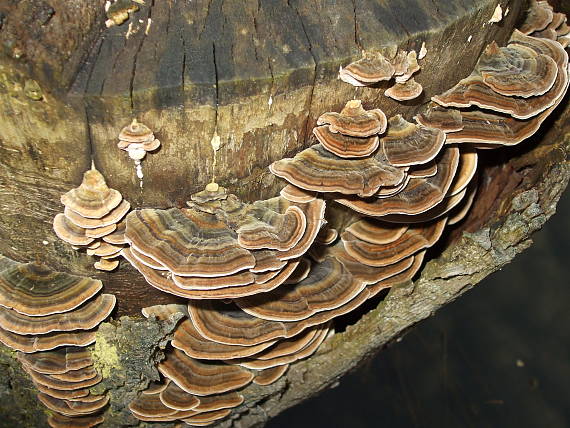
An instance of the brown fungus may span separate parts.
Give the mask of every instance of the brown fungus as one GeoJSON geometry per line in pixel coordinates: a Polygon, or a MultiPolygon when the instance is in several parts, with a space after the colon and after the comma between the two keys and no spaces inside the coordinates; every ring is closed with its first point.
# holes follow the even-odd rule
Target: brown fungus
{"type": "Polygon", "coordinates": [[[356,137],[368,137],[377,134],[381,134],[385,131],[387,124],[387,120],[385,115],[380,109],[366,110],[364,109],[360,100],[349,100],[340,113],[332,112],[328,112],[321,115],[317,120],[317,125],[323,125],[328,124],[330,132],[338,132],[345,135],[356,137]]]}
{"type": "Polygon", "coordinates": [[[43,316],[28,316],[9,309],[0,308],[0,327],[10,332],[22,335],[39,335],[59,331],[65,331],[88,330],[94,328],[110,315],[116,303],[116,299],[114,295],[106,294],[102,294],[73,310],[68,312],[54,314],[43,316]]]}
{"type": "Polygon", "coordinates": [[[404,174],[402,170],[392,166],[380,159],[373,157],[354,159],[347,159],[341,158],[325,149],[320,143],[298,153],[293,159],[287,158],[272,163],[269,170],[275,175],[285,179],[296,186],[308,190],[320,192],[336,192],[347,195],[371,196],[383,186],[394,186],[400,184],[404,178],[404,174]]]}
{"type": "Polygon", "coordinates": [[[185,391],[178,386],[174,382],[170,382],[166,388],[159,393],[159,399],[165,406],[175,410],[181,411],[192,410],[196,408],[201,402],[196,396],[185,391]]]}
{"type": "Polygon", "coordinates": [[[122,199],[120,192],[109,188],[106,183],[104,178],[99,171],[93,168],[84,173],[82,184],[77,188],[72,189],[61,197],[61,202],[68,208],[74,211],[83,217],[94,219],[99,219],[108,214],[121,203],[122,199]]]}
{"type": "Polygon", "coordinates": [[[282,286],[268,293],[263,293],[234,300],[244,312],[259,318],[276,321],[301,321],[318,312],[331,310],[342,306],[351,300],[361,291],[364,286],[353,278],[343,265],[333,258],[329,258],[313,266],[307,278],[296,284],[290,284],[282,286]]]}
{"type": "Polygon", "coordinates": [[[343,244],[345,249],[348,254],[359,262],[372,267],[381,267],[393,264],[413,255],[422,250],[433,246],[441,236],[446,224],[446,218],[425,224],[414,225],[407,228],[406,232],[397,239],[387,244],[378,244],[369,242],[360,238],[357,238],[349,232],[345,231],[342,235],[343,244]]]}
{"type": "Polygon", "coordinates": [[[100,415],[89,416],[71,417],[65,416],[58,413],[51,413],[48,417],[48,423],[50,427],[55,428],[89,428],[94,427],[100,424],[104,421],[104,416],[100,415]]]}
{"type": "Polygon", "coordinates": [[[274,383],[285,374],[289,367],[289,364],[285,364],[283,365],[279,365],[272,368],[264,369],[257,373],[253,381],[256,385],[266,386],[274,383]]]}
{"type": "Polygon", "coordinates": [[[298,350],[289,354],[279,355],[271,358],[259,359],[255,357],[248,359],[238,360],[237,363],[244,367],[255,370],[263,370],[286,365],[299,360],[310,357],[314,353],[316,352],[319,347],[326,338],[329,331],[328,328],[321,328],[311,339],[305,346],[298,350]]]}
{"type": "Polygon", "coordinates": [[[313,133],[317,139],[325,149],[338,156],[344,158],[352,158],[365,157],[370,155],[379,147],[379,139],[377,135],[373,135],[368,137],[355,137],[343,134],[339,132],[330,132],[330,125],[323,125],[313,128],[313,133]]]}
{"type": "Polygon", "coordinates": [[[30,263],[25,264],[17,264],[0,272],[0,306],[17,311],[22,314],[32,316],[43,316],[70,311],[76,308],[88,300],[100,291],[102,287],[101,281],[90,278],[77,276],[65,273],[55,272],[41,265],[30,263]]]}
{"type": "Polygon", "coordinates": [[[389,163],[395,166],[406,166],[424,164],[435,158],[442,148],[445,141],[445,134],[439,129],[425,127],[420,125],[416,125],[406,121],[401,115],[397,115],[390,118],[388,131],[386,135],[380,139],[382,145],[382,149],[389,163]]]}
{"type": "Polygon", "coordinates": [[[552,57],[539,53],[529,47],[515,43],[511,43],[507,47],[501,48],[494,41],[485,50],[479,59],[476,70],[480,72],[483,82],[497,93],[508,96],[530,97],[542,95],[549,91],[555,83],[558,72],[557,64],[552,57]]]}
{"type": "Polygon", "coordinates": [[[46,351],[38,353],[27,354],[18,352],[17,355],[18,361],[23,365],[33,371],[44,374],[60,374],[65,373],[71,370],[78,370],[93,365],[90,352],[84,348],[66,347],[51,351],[46,351]]]}
{"type": "Polygon", "coordinates": [[[421,95],[423,91],[423,87],[420,83],[416,82],[414,78],[410,78],[404,82],[395,84],[384,92],[384,95],[397,101],[406,101],[415,99],[421,95]]]}
{"type": "Polygon", "coordinates": [[[354,198],[340,198],[335,200],[358,212],[371,216],[384,216],[392,214],[401,214],[412,216],[427,211],[442,201],[452,183],[459,161],[459,150],[455,147],[446,147],[436,159],[438,171],[434,177],[410,179],[409,183],[403,190],[391,197],[382,199],[372,198],[366,200],[354,198]]]}
{"type": "Polygon", "coordinates": [[[246,370],[239,367],[218,362],[207,362],[194,359],[189,357],[180,350],[174,349],[167,355],[166,359],[158,364],[158,369],[162,374],[170,379],[182,389],[188,393],[200,396],[218,394],[238,389],[250,383],[253,379],[253,374],[246,370]]]}
{"type": "Polygon", "coordinates": [[[38,336],[26,336],[15,334],[0,328],[0,342],[12,349],[26,353],[51,350],[63,346],[86,346],[95,342],[96,338],[96,330],[89,330],[78,332],[56,332],[38,336]]]}
{"type": "Polygon", "coordinates": [[[156,139],[152,131],[145,125],[134,119],[130,124],[123,128],[119,134],[119,141],[118,146],[119,148],[128,152],[130,158],[139,161],[143,159],[147,152],[157,150],[160,146],[160,141],[156,139]]]}
{"type": "Polygon", "coordinates": [[[345,67],[340,69],[339,74],[340,79],[355,86],[363,86],[391,79],[395,70],[392,64],[380,52],[365,52],[360,60],[351,63],[345,67]]]}
{"type": "Polygon", "coordinates": [[[554,17],[553,9],[543,2],[542,1],[530,0],[530,5],[525,20],[520,29],[523,34],[528,34],[545,29],[552,21],[554,17]]]}
{"type": "Polygon", "coordinates": [[[528,119],[546,110],[557,103],[560,97],[565,93],[568,81],[568,56],[560,44],[554,41],[526,36],[515,30],[509,42],[532,50],[538,54],[549,57],[557,63],[557,75],[554,83],[548,92],[540,96],[534,96],[526,98],[501,95],[495,91],[485,83],[479,69],[479,64],[471,75],[443,94],[432,97],[432,100],[443,106],[464,108],[474,106],[508,114],[517,119],[528,119]]]}
{"type": "Polygon", "coordinates": [[[130,245],[145,255],[150,256],[166,267],[173,273],[182,276],[191,276],[212,277],[232,274],[255,266],[255,259],[247,250],[240,247],[237,241],[237,234],[230,229],[213,215],[190,209],[182,209],[173,208],[166,210],[143,209],[134,211],[128,215],[125,236],[130,245]]]}
{"type": "Polygon", "coordinates": [[[172,342],[172,346],[182,351],[190,357],[199,359],[214,360],[224,360],[228,359],[248,357],[257,353],[271,346],[275,341],[268,341],[252,346],[228,345],[216,342],[203,337],[194,326],[191,320],[184,320],[176,330],[172,342]]]}

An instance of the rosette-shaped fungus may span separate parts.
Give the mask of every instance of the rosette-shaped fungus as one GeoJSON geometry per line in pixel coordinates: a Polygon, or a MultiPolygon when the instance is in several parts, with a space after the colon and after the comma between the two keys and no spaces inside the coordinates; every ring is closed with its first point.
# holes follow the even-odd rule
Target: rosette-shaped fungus
{"type": "MultiPolygon", "coordinates": [[[[207,361],[194,358],[176,348],[170,350],[167,354],[166,359],[159,364],[158,369],[165,378],[162,383],[152,385],[135,399],[129,406],[133,415],[140,420],[161,422],[181,420],[190,425],[204,426],[225,417],[230,413],[232,408],[239,406],[244,400],[243,396],[235,391],[250,383],[254,378],[254,373],[244,368],[211,359],[207,361]]],[[[160,320],[168,319],[181,313],[187,317],[187,309],[181,305],[166,305],[146,308],[142,312],[147,317],[151,315],[156,317],[160,320]]],[[[188,326],[188,320],[183,321],[188,326]]]]}
{"type": "Polygon", "coordinates": [[[0,341],[18,352],[18,359],[39,390],[38,399],[56,414],[49,419],[50,426],[94,426],[102,421],[101,416],[93,416],[107,404],[108,397],[90,394],[89,388],[101,381],[101,377],[95,370],[89,351],[82,348],[94,342],[97,326],[110,315],[115,305],[115,296],[99,293],[103,284],[98,280],[52,271],[40,265],[30,263],[26,264],[13,262],[0,271],[0,341]]]}
{"type": "Polygon", "coordinates": [[[119,134],[119,138],[118,147],[123,150],[127,151],[130,158],[136,161],[142,160],[145,156],[147,152],[154,151],[160,147],[160,141],[156,139],[152,130],[142,123],[138,122],[135,118],[133,121],[122,129],[119,134]]]}
{"type": "Polygon", "coordinates": [[[491,44],[484,53],[471,76],[440,96],[432,99],[443,107],[432,108],[416,117],[417,122],[442,129],[447,134],[446,143],[470,143],[479,148],[491,148],[506,145],[516,145],[534,134],[562,100],[568,88],[568,55],[561,44],[556,41],[524,35],[516,29],[506,48],[500,48],[495,44],[491,44]],[[453,107],[461,109],[472,106],[477,106],[483,109],[458,110],[444,107],[453,107]]]}
{"type": "Polygon", "coordinates": [[[340,79],[354,86],[364,86],[391,79],[395,71],[394,67],[390,61],[378,52],[365,52],[362,59],[356,61],[351,63],[345,67],[340,69],[339,74],[340,79]]]}
{"type": "Polygon", "coordinates": [[[313,242],[324,221],[324,201],[305,194],[306,203],[290,201],[282,196],[249,204],[242,203],[235,196],[226,194],[224,189],[220,188],[215,192],[201,192],[193,196],[188,208],[182,209],[157,210],[147,209],[134,211],[127,216],[125,237],[131,246],[122,253],[143,275],[150,284],[159,289],[182,297],[199,299],[212,298],[235,298],[268,291],[280,286],[296,268],[299,257],[305,253],[313,242]]]}
{"type": "Polygon", "coordinates": [[[395,85],[385,91],[385,95],[399,101],[410,100],[416,98],[421,94],[423,90],[422,86],[413,79],[412,75],[420,70],[417,53],[414,51],[399,51],[395,57],[390,60],[386,58],[381,54],[377,52],[365,52],[360,60],[351,63],[345,67],[340,69],[339,74],[340,79],[354,86],[365,86],[374,84],[381,81],[387,81],[395,77],[395,85]]]}
{"type": "Polygon", "coordinates": [[[56,215],[53,222],[54,231],[59,238],[78,249],[85,248],[88,255],[93,255],[101,258],[94,265],[97,269],[109,271],[115,269],[119,263],[117,259],[125,241],[123,237],[124,225],[121,221],[130,209],[130,204],[122,198],[121,193],[108,187],[102,174],[93,167],[85,173],[81,185],[62,195],[61,201],[65,206],[64,213],[56,215]]]}

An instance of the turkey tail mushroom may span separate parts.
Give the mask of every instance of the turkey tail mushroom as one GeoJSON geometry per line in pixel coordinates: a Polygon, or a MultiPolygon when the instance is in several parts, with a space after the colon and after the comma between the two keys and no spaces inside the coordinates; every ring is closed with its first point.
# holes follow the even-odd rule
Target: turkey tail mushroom
{"type": "Polygon", "coordinates": [[[97,269],[107,271],[114,270],[120,262],[116,260],[124,242],[122,236],[124,232],[122,220],[130,209],[130,205],[117,190],[111,189],[107,186],[104,178],[98,170],[93,168],[85,173],[81,185],[77,188],[71,190],[61,197],[61,202],[65,205],[64,213],[55,216],[53,224],[54,231],[59,238],[72,245],[77,249],[86,248],[87,254],[102,257],[93,265],[97,269]]]}

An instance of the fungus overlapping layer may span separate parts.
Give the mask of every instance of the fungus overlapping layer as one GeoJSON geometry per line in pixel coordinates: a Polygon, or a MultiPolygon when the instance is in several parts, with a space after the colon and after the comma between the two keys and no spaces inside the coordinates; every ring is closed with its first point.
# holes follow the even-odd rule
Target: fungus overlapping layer
{"type": "Polygon", "coordinates": [[[146,155],[146,153],[156,150],[160,147],[160,141],[156,139],[152,130],[142,123],[138,122],[135,118],[133,121],[122,129],[119,134],[119,138],[118,147],[128,153],[130,158],[140,162],[146,155]]]}
{"type": "Polygon", "coordinates": [[[422,86],[414,80],[412,76],[422,68],[418,63],[418,54],[414,51],[398,51],[395,57],[391,59],[386,58],[380,52],[364,52],[361,59],[351,63],[339,71],[339,78],[345,82],[357,87],[372,85],[382,81],[390,81],[394,76],[395,84],[385,91],[385,95],[398,101],[404,101],[417,98],[423,91],[422,86]]]}
{"type": "Polygon", "coordinates": [[[93,255],[101,258],[93,265],[96,269],[108,271],[114,270],[119,264],[117,258],[124,245],[124,224],[123,219],[130,209],[129,201],[124,200],[118,191],[108,187],[102,174],[97,169],[93,168],[84,174],[83,180],[80,186],[62,195],[61,200],[65,207],[64,212],[55,216],[53,223],[54,231],[59,238],[79,249],[85,248],[88,255],[93,255]]]}
{"type": "Polygon", "coordinates": [[[0,342],[17,351],[17,358],[39,391],[37,398],[55,414],[49,419],[50,426],[94,426],[102,421],[101,416],[94,416],[108,403],[108,398],[102,395],[92,395],[88,389],[102,380],[96,371],[89,351],[82,348],[95,342],[97,326],[111,314],[116,302],[115,295],[99,294],[102,287],[101,281],[54,271],[35,263],[24,264],[0,259],[0,342]]]}
{"type": "MultiPolygon", "coordinates": [[[[223,417],[227,416],[232,409],[243,403],[244,397],[238,392],[253,381],[260,385],[268,385],[278,380],[287,370],[289,363],[309,356],[314,353],[330,331],[329,324],[323,324],[304,330],[300,330],[298,335],[280,341],[271,339],[262,343],[250,345],[245,340],[243,344],[230,345],[208,339],[199,332],[191,319],[183,319],[176,331],[172,343],[173,347],[167,353],[165,360],[158,364],[158,368],[164,378],[163,382],[153,385],[143,392],[129,407],[134,416],[143,421],[170,421],[181,420],[192,425],[198,420],[209,421],[214,414],[212,421],[222,417],[222,413],[212,413],[224,410],[223,417]]],[[[174,316],[189,316],[186,307],[182,305],[165,305],[146,308],[142,312],[146,316],[154,316],[161,320],[170,319],[174,316]]],[[[247,336],[247,331],[241,332],[247,336]]]]}
{"type": "Polygon", "coordinates": [[[303,255],[314,241],[324,221],[324,200],[311,198],[306,202],[289,201],[283,196],[245,205],[233,195],[227,195],[222,188],[208,197],[202,193],[187,204],[189,208],[181,209],[157,210],[147,209],[135,211],[127,216],[125,237],[131,247],[123,251],[124,255],[145,277],[150,284],[162,290],[187,298],[235,298],[272,290],[284,283],[297,266],[299,257],[303,255]]]}

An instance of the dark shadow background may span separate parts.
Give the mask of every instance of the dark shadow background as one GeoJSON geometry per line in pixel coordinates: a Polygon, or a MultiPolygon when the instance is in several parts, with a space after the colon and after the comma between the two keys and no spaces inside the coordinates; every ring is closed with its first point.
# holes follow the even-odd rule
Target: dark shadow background
{"type": "Polygon", "coordinates": [[[391,427],[426,427],[430,428],[465,427],[533,427],[564,428],[570,425],[570,193],[566,192],[559,203],[558,212],[533,239],[536,243],[501,271],[494,273],[475,288],[416,327],[397,343],[382,351],[372,360],[341,380],[340,385],[283,413],[269,423],[267,428],[312,427],[391,427]]]}

